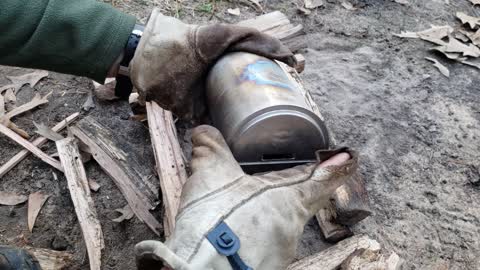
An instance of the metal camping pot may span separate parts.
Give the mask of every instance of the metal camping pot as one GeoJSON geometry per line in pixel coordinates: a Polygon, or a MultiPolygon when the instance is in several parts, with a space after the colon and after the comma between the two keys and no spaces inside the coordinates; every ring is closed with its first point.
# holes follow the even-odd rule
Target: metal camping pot
{"type": "Polygon", "coordinates": [[[319,114],[315,114],[310,101],[308,102],[305,90],[288,77],[287,73],[274,61],[257,55],[246,53],[231,53],[221,58],[213,67],[209,73],[207,80],[207,101],[214,126],[220,130],[227,142],[234,156],[242,165],[263,164],[296,164],[314,160],[316,150],[329,148],[329,139],[326,127],[319,114]]]}

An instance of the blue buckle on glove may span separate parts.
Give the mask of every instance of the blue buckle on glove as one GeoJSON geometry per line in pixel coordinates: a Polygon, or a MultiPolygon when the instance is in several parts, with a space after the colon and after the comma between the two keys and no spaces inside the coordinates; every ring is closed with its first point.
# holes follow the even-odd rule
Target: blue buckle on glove
{"type": "Polygon", "coordinates": [[[206,236],[209,241],[215,248],[219,254],[226,256],[230,264],[234,270],[254,270],[245,264],[237,253],[240,248],[240,240],[224,221],[217,226],[206,236]]]}

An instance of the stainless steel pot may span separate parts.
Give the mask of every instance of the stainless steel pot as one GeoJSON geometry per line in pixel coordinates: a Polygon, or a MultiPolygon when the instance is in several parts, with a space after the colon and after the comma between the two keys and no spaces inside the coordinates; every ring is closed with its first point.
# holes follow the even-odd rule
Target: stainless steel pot
{"type": "Polygon", "coordinates": [[[266,163],[300,163],[306,160],[315,160],[315,150],[328,148],[329,138],[324,123],[311,107],[305,97],[305,93],[294,83],[288,79],[287,75],[276,62],[257,55],[246,53],[233,53],[225,56],[216,63],[209,73],[207,80],[207,100],[214,126],[222,132],[236,159],[242,163],[268,162],[266,163]]]}

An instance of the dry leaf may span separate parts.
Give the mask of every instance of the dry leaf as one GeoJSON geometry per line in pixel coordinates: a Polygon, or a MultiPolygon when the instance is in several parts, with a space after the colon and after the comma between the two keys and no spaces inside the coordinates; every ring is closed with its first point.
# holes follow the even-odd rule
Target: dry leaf
{"type": "Polygon", "coordinates": [[[28,200],[28,220],[27,218],[29,231],[32,232],[37,217],[41,209],[49,197],[49,195],[46,195],[39,192],[35,192],[35,193],[30,194],[28,200]]]}
{"type": "Polygon", "coordinates": [[[240,8],[230,9],[231,8],[227,9],[227,12],[232,15],[237,16],[241,15],[240,14],[240,8]]]}
{"type": "Polygon", "coordinates": [[[125,207],[117,209],[114,210],[118,212],[122,215],[117,218],[116,218],[111,221],[117,222],[121,222],[125,220],[131,220],[129,219],[133,218],[134,214],[129,205],[127,204],[125,207]]]}
{"type": "Polygon", "coordinates": [[[444,43],[442,39],[447,37],[452,33],[454,29],[450,26],[447,25],[443,26],[438,26],[432,25],[430,29],[422,30],[424,31],[414,32],[402,32],[399,34],[394,34],[395,36],[403,38],[420,38],[420,39],[428,41],[438,45],[444,45],[444,43]]]}
{"type": "Polygon", "coordinates": [[[308,9],[314,9],[323,6],[324,4],[323,0],[304,0],[304,7],[308,9]]]}
{"type": "Polygon", "coordinates": [[[435,48],[435,49],[448,53],[462,53],[463,56],[479,57],[480,55],[480,49],[474,45],[473,44],[469,44],[467,45],[456,39],[452,37],[450,37],[448,43],[446,42],[441,46],[435,48]]]}
{"type": "Polygon", "coordinates": [[[425,59],[430,61],[434,63],[434,65],[444,76],[449,77],[450,73],[448,69],[448,68],[443,65],[437,60],[433,58],[427,57],[425,57],[425,59]]]}
{"type": "Polygon", "coordinates": [[[462,63],[469,66],[479,69],[480,69],[480,64],[475,63],[468,61],[465,60],[460,62],[462,63]]]}
{"type": "Polygon", "coordinates": [[[470,0],[471,3],[475,6],[476,5],[480,5],[480,0],[470,0]]]}
{"type": "Polygon", "coordinates": [[[307,15],[307,16],[311,14],[311,10],[301,7],[299,7],[298,9],[297,7],[298,13],[305,15],[307,15]]]}
{"type": "Polygon", "coordinates": [[[90,190],[95,191],[93,192],[97,192],[100,188],[101,187],[100,184],[97,184],[99,183],[91,179],[88,179],[89,186],[90,190]]]}
{"type": "Polygon", "coordinates": [[[108,78],[105,80],[105,84],[100,84],[94,81],[92,81],[94,86],[94,91],[95,97],[101,100],[117,100],[119,99],[115,94],[116,81],[115,78],[108,78]]]}
{"type": "Polygon", "coordinates": [[[40,70],[31,73],[19,76],[7,76],[7,77],[12,83],[15,87],[15,93],[19,92],[18,91],[23,85],[28,84],[33,88],[40,80],[48,76],[48,72],[46,71],[40,70]]]}
{"type": "Polygon", "coordinates": [[[458,31],[460,32],[455,32],[454,35],[455,38],[458,39],[463,42],[468,42],[470,39],[466,33],[465,31],[461,30],[458,31]]]}
{"type": "Polygon", "coordinates": [[[456,17],[461,20],[462,24],[467,24],[469,25],[471,29],[475,29],[478,24],[479,26],[480,22],[480,18],[470,16],[462,12],[457,12],[456,17]]]}
{"type": "Polygon", "coordinates": [[[17,100],[16,96],[13,90],[13,88],[9,88],[11,89],[7,89],[5,93],[5,103],[11,103],[15,104],[17,100]]]}
{"type": "Polygon", "coordinates": [[[3,95],[0,94],[0,118],[5,115],[5,101],[3,95]]]}
{"type": "Polygon", "coordinates": [[[87,112],[91,109],[96,107],[95,106],[93,99],[93,95],[91,91],[90,90],[87,96],[87,98],[85,102],[82,107],[84,111],[88,111],[87,112]]]}
{"type": "Polygon", "coordinates": [[[346,1],[342,1],[341,5],[346,9],[349,10],[354,11],[352,10],[356,10],[358,9],[354,7],[350,2],[346,1]]]}
{"type": "Polygon", "coordinates": [[[23,195],[18,195],[14,193],[12,193],[0,191],[0,205],[7,205],[12,206],[17,205],[23,203],[27,201],[28,197],[23,195]]]}
{"type": "Polygon", "coordinates": [[[462,30],[459,30],[460,33],[468,38],[468,40],[461,40],[465,42],[466,42],[469,40],[475,45],[479,46],[480,44],[480,29],[475,32],[470,32],[462,30]]]}
{"type": "Polygon", "coordinates": [[[56,141],[64,139],[64,137],[58,133],[54,131],[44,124],[43,123],[39,123],[33,122],[33,123],[37,130],[35,132],[40,135],[52,141],[56,141]]]}
{"type": "Polygon", "coordinates": [[[405,5],[409,4],[408,0],[395,0],[395,2],[400,4],[405,5]]]}
{"type": "Polygon", "coordinates": [[[463,57],[461,53],[448,53],[438,49],[438,46],[437,48],[433,48],[430,50],[436,51],[441,53],[449,59],[458,61],[462,61],[468,59],[465,57],[463,57]]]}

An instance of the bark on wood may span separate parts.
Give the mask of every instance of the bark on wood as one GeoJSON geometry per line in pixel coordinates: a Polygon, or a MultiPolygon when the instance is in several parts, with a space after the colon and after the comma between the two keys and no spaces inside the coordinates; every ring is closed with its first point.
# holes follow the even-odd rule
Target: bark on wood
{"type": "Polygon", "coordinates": [[[268,34],[277,38],[294,52],[298,50],[306,47],[306,40],[301,36],[305,34],[304,30],[302,25],[298,25],[294,26],[290,21],[286,15],[279,11],[275,11],[267,14],[262,15],[252,19],[242,21],[238,23],[238,25],[255,28],[260,31],[268,34]]]}
{"type": "Polygon", "coordinates": [[[161,225],[149,211],[154,208],[158,205],[158,188],[154,181],[153,172],[145,163],[144,157],[137,153],[136,149],[117,136],[113,131],[99,123],[90,117],[86,117],[79,122],[75,127],[71,127],[70,131],[83,143],[88,146],[94,159],[111,178],[120,190],[136,216],[158,235],[161,225]]]}
{"type": "MultiPolygon", "coordinates": [[[[349,225],[354,225],[370,215],[371,213],[368,201],[368,195],[365,187],[365,183],[358,174],[354,176],[344,185],[338,188],[332,196],[333,203],[330,208],[316,215],[317,220],[324,235],[325,239],[331,242],[343,239],[351,234],[350,229],[340,224],[349,225]]],[[[314,113],[318,115],[320,119],[324,120],[318,106],[309,92],[305,89],[301,80],[296,70],[281,62],[276,61],[285,72],[290,80],[304,93],[305,99],[312,109],[314,113]]],[[[330,148],[335,147],[336,143],[334,136],[330,133],[330,148]]]]}
{"type": "MultiPolygon", "coordinates": [[[[0,178],[1,178],[8,172],[24,159],[30,154],[30,151],[24,149],[11,158],[9,161],[0,167],[0,178]]],[[[65,127],[78,118],[79,114],[80,113],[74,113],[68,117],[64,120],[60,122],[52,128],[53,131],[58,132],[65,128],[65,127]]],[[[33,146],[40,147],[48,141],[48,139],[43,137],[39,137],[32,142],[33,146]]]]}
{"type": "Polygon", "coordinates": [[[56,160],[46,154],[30,142],[23,138],[22,137],[5,126],[1,124],[0,125],[0,132],[11,139],[16,142],[46,163],[50,165],[58,170],[63,172],[63,169],[60,163],[56,160]]]}
{"type": "Polygon", "coordinates": [[[363,178],[361,178],[358,172],[348,180],[346,184],[337,189],[332,198],[332,205],[335,212],[335,221],[340,224],[350,226],[355,225],[372,214],[369,205],[368,196],[363,178]]]}
{"type": "Polygon", "coordinates": [[[321,231],[326,241],[331,243],[335,243],[344,239],[352,235],[351,231],[348,227],[335,223],[333,215],[330,208],[325,208],[327,209],[322,209],[316,214],[316,218],[318,222],[321,231]]]}
{"type": "Polygon", "coordinates": [[[402,260],[396,253],[383,250],[378,251],[374,251],[366,249],[359,249],[350,255],[340,266],[340,270],[399,270],[402,264],[402,260]]]}
{"type": "Polygon", "coordinates": [[[157,168],[157,172],[160,180],[160,184],[162,192],[162,196],[165,209],[164,225],[165,237],[170,236],[175,226],[175,218],[177,214],[180,202],[180,198],[183,185],[186,181],[187,177],[182,151],[179,144],[174,123],[171,112],[164,110],[154,102],[147,102],[147,113],[150,132],[157,168]]]}
{"type": "Polygon", "coordinates": [[[72,201],[74,205],[76,214],[79,222],[87,249],[89,260],[91,270],[101,270],[101,253],[104,246],[104,240],[100,222],[99,222],[93,200],[91,196],[85,169],[81,160],[79,150],[74,138],[67,138],[56,142],[56,144],[61,162],[65,170],[65,174],[72,201]]]}
{"type": "Polygon", "coordinates": [[[66,252],[56,251],[47,249],[28,247],[24,247],[27,251],[33,255],[38,261],[42,269],[43,270],[64,270],[69,269],[73,261],[73,254],[66,252]]]}
{"type": "Polygon", "coordinates": [[[320,269],[325,270],[335,270],[357,250],[363,249],[373,251],[378,251],[381,249],[380,244],[376,241],[371,239],[367,236],[363,235],[358,235],[344,240],[329,248],[321,252],[305,258],[290,265],[286,270],[316,270],[320,269]]]}

